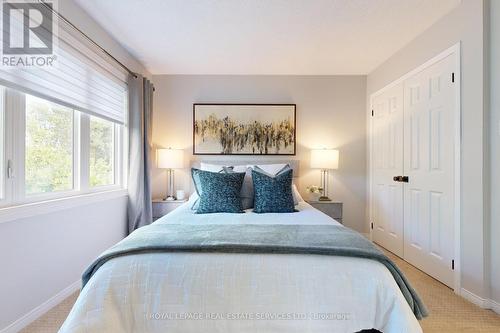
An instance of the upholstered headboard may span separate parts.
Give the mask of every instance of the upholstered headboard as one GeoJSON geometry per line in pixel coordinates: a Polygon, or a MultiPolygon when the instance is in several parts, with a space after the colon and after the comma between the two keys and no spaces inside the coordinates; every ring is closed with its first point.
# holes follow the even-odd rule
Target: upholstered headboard
{"type": "Polygon", "coordinates": [[[191,166],[195,168],[199,168],[201,162],[213,164],[218,165],[224,165],[228,166],[233,165],[254,165],[277,164],[289,164],[293,170],[293,174],[294,178],[299,176],[299,160],[281,159],[273,159],[271,160],[259,158],[246,158],[242,159],[238,159],[232,160],[230,159],[222,161],[223,160],[217,160],[207,159],[192,161],[191,166]]]}

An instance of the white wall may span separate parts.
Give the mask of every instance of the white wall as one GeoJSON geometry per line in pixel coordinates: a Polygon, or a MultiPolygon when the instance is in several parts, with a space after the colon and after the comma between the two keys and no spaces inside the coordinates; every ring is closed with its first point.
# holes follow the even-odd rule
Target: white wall
{"type": "MultiPolygon", "coordinates": [[[[347,225],[359,231],[366,232],[365,217],[366,185],[365,181],[366,169],[366,121],[365,116],[366,76],[219,76],[161,75],[152,77],[156,88],[154,103],[153,141],[157,146],[184,148],[187,155],[186,161],[192,159],[192,104],[196,102],[243,103],[297,103],[297,156],[291,158],[300,159],[300,169],[299,188],[304,196],[305,187],[312,184],[319,184],[319,170],[312,170],[308,168],[311,148],[335,147],[340,149],[340,168],[332,174],[331,197],[344,203],[344,220],[347,225]]],[[[161,197],[165,195],[166,187],[165,171],[156,169],[153,173],[153,197],[161,197]]],[[[190,190],[190,179],[187,169],[177,173],[177,188],[190,190]]],[[[199,159],[215,159],[234,161],[237,157],[199,157],[199,159]]]]}
{"type": "Polygon", "coordinates": [[[462,171],[462,238],[462,287],[476,295],[484,298],[488,298],[488,258],[489,254],[487,237],[488,223],[488,191],[487,140],[485,127],[488,111],[483,99],[485,91],[485,76],[483,28],[483,0],[463,0],[459,6],[415,39],[367,76],[367,96],[368,96],[439,53],[458,42],[462,43],[461,61],[462,77],[462,171]]]}
{"type": "Polygon", "coordinates": [[[500,305],[500,92],[500,1],[491,1],[490,6],[490,100],[490,154],[491,186],[491,212],[490,216],[491,220],[490,236],[491,256],[491,299],[500,305]]]}
{"type": "MultiPolygon", "coordinates": [[[[27,314],[78,280],[86,267],[98,254],[124,237],[126,228],[126,197],[121,197],[84,206],[55,212],[43,215],[0,223],[0,331],[9,325],[27,314]]],[[[89,16],[71,0],[59,0],[59,12],[104,47],[119,60],[133,70],[145,76],[151,76],[140,63],[125,50],[89,16]]]]}
{"type": "Polygon", "coordinates": [[[0,330],[12,323],[51,298],[78,280],[85,269],[102,251],[122,239],[126,233],[126,195],[122,197],[47,214],[0,223],[0,258],[1,266],[0,301],[0,330]]]}

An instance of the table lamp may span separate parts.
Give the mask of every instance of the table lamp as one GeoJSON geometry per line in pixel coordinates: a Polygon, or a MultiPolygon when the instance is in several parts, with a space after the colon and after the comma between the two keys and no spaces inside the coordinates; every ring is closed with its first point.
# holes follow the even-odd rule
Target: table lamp
{"type": "Polygon", "coordinates": [[[174,193],[174,169],[182,169],[184,166],[184,151],[180,149],[175,149],[170,148],[166,149],[157,149],[157,167],[163,169],[167,169],[167,196],[164,200],[170,201],[175,200],[174,193]]]}
{"type": "Polygon", "coordinates": [[[323,190],[322,196],[317,200],[322,201],[332,201],[328,196],[328,182],[329,170],[338,169],[339,157],[339,151],[335,149],[316,149],[311,151],[310,167],[314,169],[321,169],[321,182],[323,190]]]}

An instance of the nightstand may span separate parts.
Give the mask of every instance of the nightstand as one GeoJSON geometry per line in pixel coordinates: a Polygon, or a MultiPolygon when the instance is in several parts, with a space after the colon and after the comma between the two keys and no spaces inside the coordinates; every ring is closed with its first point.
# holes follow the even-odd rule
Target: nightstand
{"type": "Polygon", "coordinates": [[[342,223],[342,219],[343,203],[339,202],[329,201],[306,201],[307,203],[334,219],[340,223],[342,223]]]}
{"type": "Polygon", "coordinates": [[[188,200],[178,200],[168,201],[160,199],[154,199],[152,203],[153,216],[153,220],[155,220],[171,212],[187,201],[188,200]]]}

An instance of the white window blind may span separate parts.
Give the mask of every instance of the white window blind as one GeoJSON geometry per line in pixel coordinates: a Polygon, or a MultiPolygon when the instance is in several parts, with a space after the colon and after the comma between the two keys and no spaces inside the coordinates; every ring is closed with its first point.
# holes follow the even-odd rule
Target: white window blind
{"type": "MultiPolygon", "coordinates": [[[[20,66],[14,67],[0,66],[0,80],[2,84],[32,94],[51,99],[58,103],[72,107],[86,113],[104,118],[120,124],[125,122],[127,103],[127,73],[93,46],[83,37],[59,20],[54,39],[54,53],[56,57],[53,66],[31,67],[20,66]]],[[[10,14],[10,41],[1,40],[4,46],[11,41],[22,40],[23,31],[22,20],[22,15],[11,15],[10,14]]],[[[3,13],[3,20],[8,13],[3,13]]]]}

